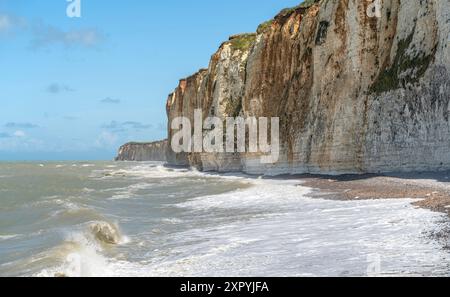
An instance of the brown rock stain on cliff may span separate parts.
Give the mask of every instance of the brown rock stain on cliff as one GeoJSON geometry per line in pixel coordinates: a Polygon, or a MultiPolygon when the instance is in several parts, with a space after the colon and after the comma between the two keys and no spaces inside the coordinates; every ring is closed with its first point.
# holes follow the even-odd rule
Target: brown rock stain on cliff
{"type": "Polygon", "coordinates": [[[349,0],[342,0],[338,2],[333,23],[329,24],[328,31],[334,27],[333,32],[336,36],[330,36],[331,32],[327,33],[327,39],[323,42],[323,46],[331,47],[334,49],[332,55],[329,56],[324,66],[326,75],[321,82],[321,92],[319,101],[320,111],[316,116],[315,129],[315,134],[322,137],[313,137],[313,143],[319,148],[314,160],[307,160],[316,164],[321,168],[326,169],[333,158],[332,154],[332,150],[335,140],[335,123],[334,118],[339,116],[340,108],[343,102],[339,100],[342,96],[339,92],[346,93],[339,86],[347,85],[347,80],[352,78],[342,75],[345,71],[344,66],[348,55],[347,51],[348,47],[348,32],[347,15],[349,0]],[[335,44],[338,39],[339,43],[335,44]]]}
{"type": "MultiPolygon", "coordinates": [[[[417,1],[383,0],[382,18],[371,18],[366,13],[368,6],[374,1],[340,0],[322,0],[308,8],[300,7],[284,10],[272,20],[261,25],[257,35],[251,34],[238,35],[223,43],[217,52],[212,56],[208,69],[182,82],[168,101],[169,120],[178,115],[192,117],[194,109],[201,107],[204,112],[203,116],[214,115],[221,117],[240,115],[262,117],[280,117],[280,126],[283,160],[276,164],[281,171],[296,169],[320,172],[336,171],[353,172],[390,167],[390,162],[399,151],[403,152],[406,148],[397,145],[389,133],[405,134],[403,138],[410,139],[408,128],[429,136],[430,129],[440,135],[446,133],[446,127],[441,127],[439,122],[427,123],[428,117],[437,120],[447,92],[445,79],[438,85],[435,79],[427,85],[411,84],[401,88],[413,95],[404,105],[411,103],[408,112],[413,115],[419,113],[426,125],[426,131],[407,126],[409,119],[401,123],[396,119],[405,108],[390,105],[391,101],[402,100],[389,90],[384,94],[371,92],[371,87],[381,74],[399,62],[397,56],[404,56],[405,46],[404,38],[408,36],[410,19],[405,19],[406,14],[419,19],[418,29],[412,33],[413,41],[407,49],[412,58],[403,62],[401,69],[415,61],[426,64],[415,71],[422,76],[438,49],[438,22],[433,23],[433,18],[442,22],[443,13],[433,16],[433,1],[417,1]],[[422,102],[418,99],[423,92],[430,97],[430,102],[422,102]],[[433,84],[442,90],[430,92],[425,89],[433,84]],[[427,55],[422,57],[413,54],[418,48],[427,55]],[[387,131],[399,123],[402,127],[397,131],[387,131]]],[[[189,157],[189,164],[201,164],[203,156],[214,166],[221,167],[221,156],[209,156],[194,154],[189,157]]],[[[242,154],[240,158],[244,166],[255,166],[252,154],[242,154]]]]}
{"type": "Polygon", "coordinates": [[[396,34],[398,22],[398,8],[401,0],[394,0],[389,3],[384,3],[388,6],[381,12],[387,14],[381,18],[369,17],[366,12],[372,1],[361,1],[362,8],[359,9],[360,13],[360,18],[365,21],[361,31],[362,42],[359,62],[361,67],[358,79],[358,83],[361,87],[357,97],[363,100],[363,107],[362,124],[357,130],[357,148],[355,157],[356,161],[355,167],[361,172],[365,172],[364,156],[366,152],[366,142],[367,132],[371,123],[368,122],[369,104],[370,96],[360,91],[370,87],[373,82],[373,78],[377,76],[377,69],[380,69],[380,63],[385,68],[390,62],[390,56],[394,42],[394,38],[396,34]],[[365,77],[372,78],[367,81],[362,80],[365,77]],[[380,22],[386,20],[386,25],[380,22]],[[364,72],[369,72],[366,76],[364,72]]]}
{"type": "Polygon", "coordinates": [[[304,23],[305,19],[314,21],[320,6],[315,5],[308,9],[303,8],[294,10],[288,15],[276,17],[270,28],[264,32],[262,43],[261,56],[258,67],[259,71],[255,73],[258,77],[255,81],[259,80],[260,84],[249,87],[245,97],[244,108],[249,111],[251,98],[258,98],[263,111],[261,116],[274,117],[280,117],[281,142],[285,144],[288,156],[288,161],[292,162],[294,158],[293,154],[296,136],[304,130],[309,112],[310,93],[313,81],[313,66],[312,43],[315,33],[311,28],[316,28],[315,23],[304,23]]]}
{"type": "MultiPolygon", "coordinates": [[[[347,25],[347,13],[349,2],[349,0],[340,0],[336,12],[334,21],[335,25],[335,29],[334,30],[336,34],[340,36],[340,41],[341,39],[342,44],[341,48],[345,48],[347,44],[347,34],[348,30],[347,25]]],[[[337,52],[340,53],[345,53],[343,52],[337,52]]]]}

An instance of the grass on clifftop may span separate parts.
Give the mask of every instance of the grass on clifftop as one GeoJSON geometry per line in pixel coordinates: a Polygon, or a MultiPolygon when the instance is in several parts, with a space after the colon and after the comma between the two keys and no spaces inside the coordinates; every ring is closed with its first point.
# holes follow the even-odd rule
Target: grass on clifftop
{"type": "Polygon", "coordinates": [[[290,14],[299,8],[308,8],[310,7],[317,2],[319,1],[317,0],[308,0],[304,1],[300,4],[294,7],[288,8],[283,9],[279,14],[281,16],[285,16],[290,14]]]}
{"type": "MultiPolygon", "coordinates": [[[[320,1],[318,0],[308,0],[304,1],[300,4],[294,7],[288,8],[286,8],[280,11],[280,12],[277,16],[281,17],[285,17],[289,15],[299,8],[308,8],[320,1]]],[[[270,20],[265,22],[259,25],[257,29],[257,33],[259,34],[263,33],[272,25],[274,20],[272,19],[270,20]]]]}
{"type": "Polygon", "coordinates": [[[267,21],[259,25],[257,29],[257,33],[260,34],[265,32],[273,23],[273,19],[268,21],[267,21]]]}
{"type": "Polygon", "coordinates": [[[256,34],[254,33],[249,33],[247,34],[243,34],[230,37],[230,41],[231,45],[234,50],[239,50],[243,51],[247,50],[255,43],[256,39],[256,34]]]}

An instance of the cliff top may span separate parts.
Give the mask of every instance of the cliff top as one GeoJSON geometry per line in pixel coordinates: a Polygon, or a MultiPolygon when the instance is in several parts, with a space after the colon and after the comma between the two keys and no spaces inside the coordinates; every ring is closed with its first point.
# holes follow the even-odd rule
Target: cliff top
{"type": "MultiPolygon", "coordinates": [[[[248,50],[255,44],[257,35],[265,32],[275,22],[282,23],[294,13],[298,13],[302,14],[304,13],[315,4],[319,3],[322,0],[305,0],[297,6],[281,10],[274,18],[259,25],[256,32],[248,33],[242,33],[229,36],[229,40],[222,43],[219,48],[220,49],[226,44],[231,44],[232,49],[235,50],[245,51],[248,50]]],[[[178,81],[181,83],[185,82],[190,79],[195,78],[200,74],[208,70],[203,68],[195,73],[178,81]]],[[[173,95],[173,92],[169,94],[169,97],[173,95]]]]}
{"type": "Polygon", "coordinates": [[[282,23],[283,21],[287,19],[294,13],[298,13],[302,14],[304,13],[311,7],[315,4],[320,2],[320,0],[307,0],[296,6],[290,8],[286,8],[280,11],[274,18],[263,23],[258,26],[257,31],[258,34],[264,33],[275,21],[282,23]]]}
{"type": "Polygon", "coordinates": [[[233,35],[229,37],[229,41],[234,51],[235,50],[240,50],[244,51],[250,48],[254,43],[256,39],[256,33],[245,33],[241,34],[233,35]]]}
{"type": "Polygon", "coordinates": [[[157,141],[149,142],[130,142],[123,145],[123,146],[140,145],[153,145],[162,143],[167,142],[167,138],[166,140],[157,141]]]}

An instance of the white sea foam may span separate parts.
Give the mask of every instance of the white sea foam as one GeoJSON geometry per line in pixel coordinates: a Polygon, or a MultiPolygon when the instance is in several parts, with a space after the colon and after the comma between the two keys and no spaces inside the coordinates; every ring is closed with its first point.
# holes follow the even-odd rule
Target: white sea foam
{"type": "Polygon", "coordinates": [[[165,178],[188,177],[192,177],[196,176],[199,177],[203,177],[208,176],[194,169],[182,169],[176,168],[176,169],[165,167],[161,164],[157,165],[153,164],[143,164],[130,167],[126,169],[112,170],[108,170],[104,172],[107,177],[114,176],[130,177],[139,178],[165,178]]]}
{"type": "Polygon", "coordinates": [[[163,223],[170,224],[178,224],[183,223],[183,220],[176,218],[164,218],[161,220],[163,223]]]}
{"type": "Polygon", "coordinates": [[[120,245],[130,244],[131,240],[126,236],[121,233],[117,225],[106,222],[93,222],[86,226],[84,232],[72,232],[67,235],[63,244],[45,253],[42,257],[51,257],[57,259],[61,264],[56,266],[44,269],[35,275],[41,277],[52,277],[56,276],[77,277],[112,276],[116,275],[113,268],[117,260],[111,259],[103,255],[105,247],[104,244],[112,244],[111,240],[115,239],[113,244],[120,245]]]}
{"type": "Polygon", "coordinates": [[[116,200],[129,199],[135,197],[140,190],[149,189],[154,185],[151,183],[137,183],[139,184],[134,184],[127,187],[126,188],[116,189],[115,194],[111,197],[107,199],[109,200],[116,200]]]}
{"type": "Polygon", "coordinates": [[[67,240],[64,244],[53,251],[55,257],[59,257],[62,263],[60,266],[53,267],[45,269],[35,275],[41,277],[52,277],[56,276],[75,277],[111,276],[114,274],[109,268],[108,259],[101,254],[101,247],[82,233],[74,233],[67,236],[67,240]]]}
{"type": "Polygon", "coordinates": [[[236,208],[259,209],[270,209],[270,207],[291,207],[297,203],[301,203],[305,196],[311,192],[311,189],[304,187],[297,187],[295,181],[263,180],[258,179],[248,179],[249,183],[255,185],[251,188],[246,190],[238,190],[221,195],[214,195],[195,198],[183,203],[180,203],[175,206],[180,207],[198,209],[221,208],[228,209],[236,208]]]}
{"type": "Polygon", "coordinates": [[[85,193],[92,193],[96,191],[95,189],[85,188],[84,188],[81,190],[85,193]]]}
{"type": "MultiPolygon", "coordinates": [[[[67,235],[62,244],[48,252],[56,257],[58,264],[50,265],[34,262],[40,269],[39,276],[66,275],[71,276],[272,276],[364,276],[379,255],[379,275],[449,275],[450,254],[428,234],[449,226],[446,215],[412,207],[412,199],[340,201],[307,198],[312,189],[301,186],[296,180],[258,179],[242,176],[208,174],[184,169],[172,169],[156,164],[127,164],[92,171],[89,187],[95,189],[98,183],[99,189],[95,193],[80,187],[84,197],[60,197],[45,200],[48,205],[69,214],[67,222],[64,216],[56,218],[62,222],[57,231],[67,235]],[[112,221],[115,226],[122,226],[129,232],[130,239],[121,233],[120,248],[111,248],[95,239],[89,228],[95,222],[112,221]],[[251,186],[213,196],[223,183],[238,189],[243,182],[251,186]],[[167,192],[168,203],[157,199],[147,199],[157,185],[156,191],[167,192]],[[74,216],[79,217],[79,212],[83,214],[83,221],[73,226],[71,222],[74,216]],[[84,208],[93,209],[100,218],[84,213],[84,208]],[[133,201],[120,201],[136,197],[142,193],[145,199],[133,201]],[[79,264],[79,273],[72,269],[74,261],[79,264]]],[[[41,237],[56,235],[52,226],[41,237]]],[[[16,233],[6,229],[4,233],[16,233]]],[[[17,271],[30,271],[21,268],[17,271]]]]}
{"type": "MultiPolygon", "coordinates": [[[[216,209],[229,211],[229,215],[221,225],[209,225],[173,235],[172,240],[179,243],[179,247],[171,251],[178,256],[173,259],[159,262],[155,261],[147,267],[141,267],[140,273],[152,275],[183,276],[313,276],[366,275],[371,255],[379,255],[381,260],[378,275],[446,275],[450,273],[449,263],[450,259],[449,254],[436,242],[430,239],[427,234],[439,228],[442,221],[446,221],[447,216],[422,209],[416,209],[411,205],[413,199],[391,200],[336,201],[306,198],[310,189],[299,186],[292,181],[250,180],[257,184],[252,188],[219,195],[199,197],[176,206],[199,212],[195,217],[199,220],[216,209]],[[195,244],[186,244],[196,239],[200,241],[195,244]]],[[[123,267],[114,268],[126,274],[126,265],[122,262],[123,267]]]]}
{"type": "Polygon", "coordinates": [[[230,193],[200,197],[178,204],[179,208],[192,211],[192,222],[201,221],[205,223],[189,230],[168,235],[166,240],[176,245],[170,249],[156,249],[148,254],[149,260],[145,263],[121,261],[108,261],[108,270],[115,275],[140,276],[352,276],[363,276],[367,274],[372,255],[379,255],[380,265],[379,275],[449,275],[449,254],[436,242],[431,240],[426,234],[439,226],[446,216],[410,206],[413,200],[334,201],[307,198],[310,189],[296,185],[293,181],[265,180],[251,180],[254,187],[230,193]],[[223,211],[228,212],[225,217],[219,218],[223,211]]]}
{"type": "Polygon", "coordinates": [[[13,234],[11,235],[0,235],[0,241],[4,241],[16,238],[22,236],[18,234],[13,234]]]}

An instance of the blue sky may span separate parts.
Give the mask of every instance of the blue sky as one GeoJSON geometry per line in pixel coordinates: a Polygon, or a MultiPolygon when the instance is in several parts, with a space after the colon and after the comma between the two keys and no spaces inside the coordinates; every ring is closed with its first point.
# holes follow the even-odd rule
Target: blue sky
{"type": "Polygon", "coordinates": [[[176,86],[179,79],[187,76],[208,65],[209,59],[219,45],[231,35],[243,32],[253,32],[259,24],[271,18],[283,8],[298,5],[301,0],[233,0],[223,1],[201,0],[192,1],[172,0],[159,1],[129,0],[81,0],[81,18],[68,18],[66,14],[67,0],[0,0],[0,69],[2,73],[0,81],[0,160],[108,160],[113,158],[119,146],[127,141],[151,141],[166,138],[166,124],[165,103],[167,96],[176,86]]]}

